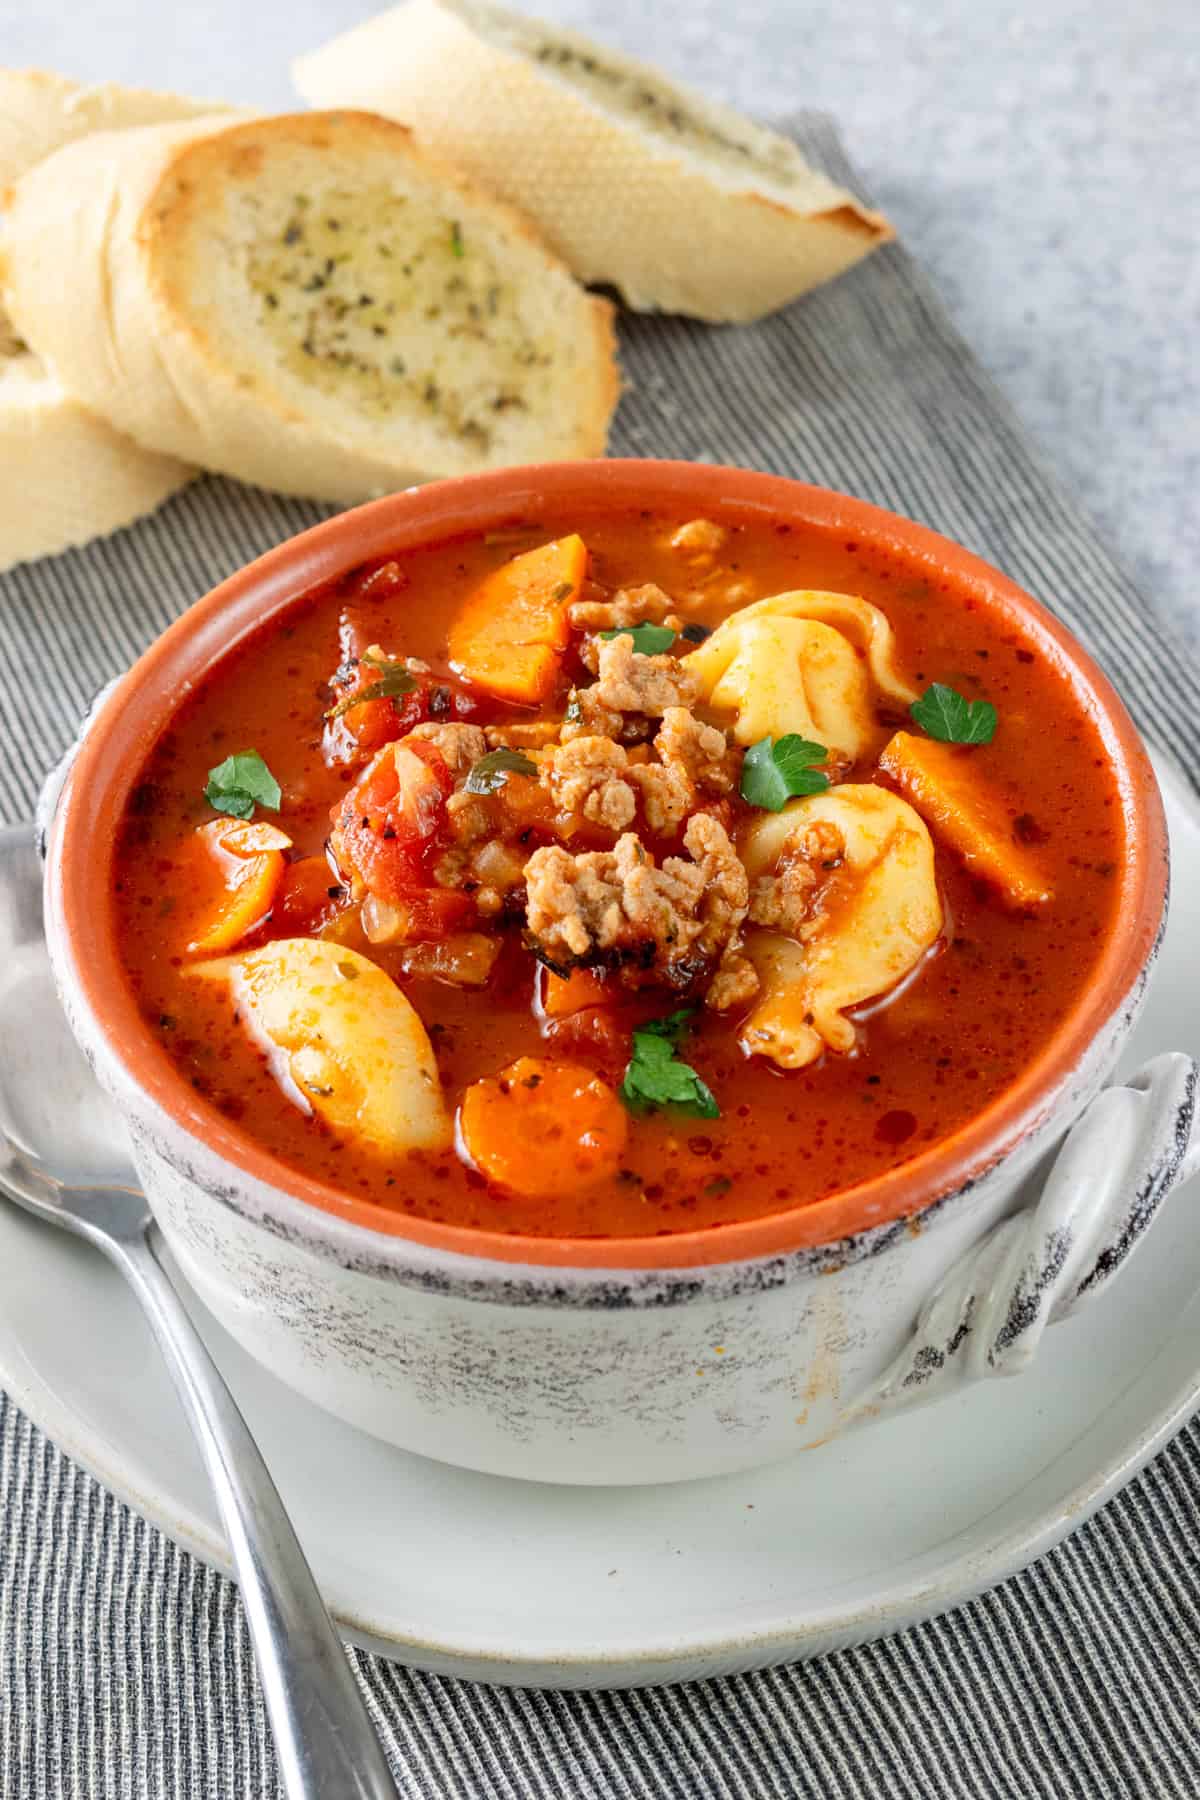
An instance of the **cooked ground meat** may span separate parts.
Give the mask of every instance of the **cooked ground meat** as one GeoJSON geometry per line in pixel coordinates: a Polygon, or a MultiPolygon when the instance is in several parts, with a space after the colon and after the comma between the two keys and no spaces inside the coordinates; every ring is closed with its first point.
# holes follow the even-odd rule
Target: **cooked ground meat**
{"type": "Polygon", "coordinates": [[[699,518],[687,522],[679,527],[669,538],[670,547],[685,554],[693,561],[712,561],[729,539],[728,529],[708,519],[699,518]]]}
{"type": "Polygon", "coordinates": [[[661,727],[654,741],[654,747],[665,764],[679,765],[700,791],[715,795],[727,794],[734,788],[738,775],[738,753],[729,747],[724,732],[713,726],[705,725],[684,707],[668,707],[664,713],[661,727]]]}
{"type": "Polygon", "coordinates": [[[721,955],[740,929],[749,903],[746,873],[723,826],[703,813],[690,820],[683,840],[691,860],[668,856],[660,867],[635,833],[625,832],[612,851],[572,854],[555,845],[537,850],[526,865],[528,931],[534,948],[552,966],[564,969],[586,960],[625,968],[637,978],[688,986],[721,955]]]}
{"type": "Polygon", "coordinates": [[[611,640],[595,639],[597,682],[572,694],[560,736],[564,743],[580,737],[606,736],[624,744],[641,743],[653,735],[653,721],[672,707],[690,708],[698,696],[698,683],[683,660],[667,655],[645,656],[634,651],[630,638],[622,636],[611,640]]]}
{"type": "Polygon", "coordinates": [[[759,991],[760,979],[753,965],[742,951],[740,937],[728,945],[705,997],[705,1005],[712,1010],[725,1011],[749,1002],[759,991]]]}
{"type": "Polygon", "coordinates": [[[652,724],[641,715],[630,715],[630,719],[599,701],[597,686],[574,690],[570,698],[560,732],[560,739],[565,744],[582,737],[602,736],[628,743],[644,741],[652,734],[652,724]]]}
{"type": "Polygon", "coordinates": [[[686,661],[667,655],[646,655],[637,653],[629,636],[621,635],[614,639],[601,641],[595,697],[600,704],[619,713],[630,712],[660,718],[671,707],[691,707],[699,696],[699,681],[687,668],[686,661]]]}
{"type": "Polygon", "coordinates": [[[473,844],[492,834],[494,829],[492,813],[485,798],[462,789],[449,797],[446,803],[446,813],[450,833],[456,844],[463,845],[473,844]]]}
{"type": "MultiPolygon", "coordinates": [[[[398,656],[386,651],[377,643],[371,643],[364,651],[361,659],[352,657],[343,667],[356,668],[361,660],[370,664],[401,662],[413,675],[431,674],[431,666],[421,659],[410,655],[398,656]]],[[[334,678],[336,684],[340,669],[334,678]]]]}
{"type": "Polygon", "coordinates": [[[437,749],[452,774],[457,778],[466,776],[474,764],[486,752],[487,742],[484,731],[479,727],[472,724],[427,722],[416,725],[407,736],[431,743],[437,749]]]}
{"type": "Polygon", "coordinates": [[[576,735],[553,751],[541,764],[541,784],[550,791],[560,812],[576,815],[618,833],[632,822],[640,798],[647,827],[655,836],[673,837],[696,809],[702,796],[729,793],[735,779],[736,753],[729,752],[723,732],[696,720],[684,707],[668,707],[653,746],[659,760],[638,761],[646,752],[635,750],[631,755],[607,734],[576,735]]]}
{"type": "Polygon", "coordinates": [[[559,736],[560,721],[553,719],[538,719],[534,720],[520,720],[484,727],[488,748],[507,747],[525,749],[539,749],[555,742],[559,736]]]}
{"type": "Polygon", "coordinates": [[[659,763],[647,763],[631,767],[628,777],[640,791],[646,823],[651,832],[660,837],[672,837],[695,807],[697,798],[696,789],[685,769],[678,765],[659,763]]]}
{"type": "MultiPolygon", "coordinates": [[[[698,947],[711,956],[721,953],[741,929],[748,910],[748,877],[725,828],[714,816],[699,812],[689,821],[684,837],[684,844],[700,872],[703,896],[700,908],[701,930],[697,940],[698,947]]],[[[666,859],[671,864],[679,859],[666,859]]]]}
{"type": "Polygon", "coordinates": [[[806,929],[823,873],[836,868],[844,853],[844,842],[836,827],[821,820],[809,827],[803,836],[788,846],[774,873],[757,878],[751,889],[749,916],[752,922],[800,939],[807,935],[806,929]]]}
{"type": "Polygon", "coordinates": [[[683,622],[674,616],[675,603],[665,591],[652,582],[637,587],[618,589],[607,601],[585,600],[574,603],[567,611],[571,625],[577,629],[594,632],[647,622],[656,624],[667,623],[677,631],[683,622]]]}
{"type": "Polygon", "coordinates": [[[511,896],[522,884],[526,851],[502,837],[495,812],[487,797],[477,796],[461,789],[446,801],[447,823],[453,841],[432,866],[432,879],[438,887],[464,889],[472,894],[479,914],[492,918],[504,910],[511,896]]]}
{"type": "Polygon", "coordinates": [[[683,707],[668,707],[653,746],[660,760],[631,769],[629,778],[640,789],[647,826],[658,836],[672,836],[695,810],[702,796],[728,794],[735,780],[736,753],[729,750],[723,731],[703,724],[683,707]]]}
{"type": "Polygon", "coordinates": [[[539,771],[542,785],[548,789],[561,813],[578,815],[617,833],[630,824],[636,811],[637,791],[630,783],[626,750],[607,736],[582,736],[558,747],[543,762],[539,771]]]}
{"type": "Polygon", "coordinates": [[[798,938],[802,926],[807,918],[818,878],[806,862],[798,861],[783,866],[777,874],[756,878],[751,887],[749,917],[751,922],[798,938]]]}

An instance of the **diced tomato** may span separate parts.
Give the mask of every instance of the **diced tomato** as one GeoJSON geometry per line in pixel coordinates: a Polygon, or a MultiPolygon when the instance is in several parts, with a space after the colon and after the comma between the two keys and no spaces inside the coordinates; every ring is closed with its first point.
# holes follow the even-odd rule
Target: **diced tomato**
{"type": "MultiPolygon", "coordinates": [[[[408,734],[417,724],[429,721],[469,721],[492,709],[450,677],[429,673],[416,674],[414,688],[406,694],[363,701],[327,723],[325,738],[327,757],[336,764],[352,761],[408,734]]],[[[349,607],[342,612],[339,623],[339,668],[331,684],[337,705],[380,682],[381,671],[361,659],[378,637],[378,625],[349,607]]],[[[382,576],[389,565],[376,572],[382,576]]]]}
{"type": "Polygon", "coordinates": [[[408,586],[410,580],[401,565],[393,559],[388,559],[380,563],[370,565],[360,570],[356,576],[354,590],[357,597],[364,600],[377,600],[392,597],[408,586]]]}
{"type": "Polygon", "coordinates": [[[562,1017],[547,1019],[542,1028],[543,1038],[560,1053],[581,1058],[610,1080],[617,1081],[629,1058],[631,1047],[630,1025],[627,1017],[607,1006],[585,1008],[562,1017]]]}
{"type": "Polygon", "coordinates": [[[535,978],[535,1010],[548,1019],[564,1018],[585,1009],[611,1003],[612,994],[604,982],[603,973],[581,966],[564,977],[539,964],[535,978]]]}
{"type": "Polygon", "coordinates": [[[285,872],[272,912],[271,929],[273,934],[286,937],[315,934],[342,910],[348,899],[345,889],[340,886],[324,855],[303,857],[289,865],[285,872]]]}
{"type": "Polygon", "coordinates": [[[388,903],[389,909],[394,916],[388,942],[413,943],[435,941],[465,928],[475,920],[474,900],[462,891],[432,887],[409,889],[388,903]]]}
{"type": "Polygon", "coordinates": [[[347,874],[356,874],[371,893],[390,904],[400,904],[412,888],[428,886],[428,868],[444,836],[445,801],[453,789],[453,779],[441,755],[432,745],[418,740],[386,746],[379,751],[332,814],[335,824],[335,849],[339,864],[347,874]]]}

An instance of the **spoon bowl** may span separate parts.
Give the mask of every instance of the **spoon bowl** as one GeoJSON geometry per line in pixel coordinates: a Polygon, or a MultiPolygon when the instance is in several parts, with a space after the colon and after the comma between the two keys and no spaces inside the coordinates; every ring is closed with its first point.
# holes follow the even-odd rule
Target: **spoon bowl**
{"type": "Polygon", "coordinates": [[[32,828],[0,830],[0,1197],[91,1242],[121,1270],[146,1311],[205,1461],[231,1542],[287,1800],[396,1800],[395,1785],[350,1668],[273,1481],[240,1412],[180,1299],[161,1254],[161,1238],[144,1195],[136,1184],[121,1122],[70,1032],[55,993],[41,931],[41,869],[32,828]]]}

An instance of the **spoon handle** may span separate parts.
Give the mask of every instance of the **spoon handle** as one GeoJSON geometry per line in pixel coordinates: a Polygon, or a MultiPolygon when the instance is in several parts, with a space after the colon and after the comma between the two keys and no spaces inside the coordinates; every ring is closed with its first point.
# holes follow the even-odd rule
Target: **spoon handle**
{"type": "Polygon", "coordinates": [[[144,1236],[106,1244],[139,1298],[164,1353],[205,1462],[225,1526],[244,1603],[286,1797],[297,1800],[398,1800],[398,1792],[350,1667],[276,1487],[242,1415],[155,1252],[156,1228],[144,1236]]]}

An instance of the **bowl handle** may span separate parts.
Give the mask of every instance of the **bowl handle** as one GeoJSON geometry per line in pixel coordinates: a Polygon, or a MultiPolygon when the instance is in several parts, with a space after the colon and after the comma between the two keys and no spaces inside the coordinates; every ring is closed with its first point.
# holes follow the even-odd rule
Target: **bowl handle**
{"type": "Polygon", "coordinates": [[[1184,1053],[1161,1053],[1124,1083],[1101,1091],[1075,1123],[1054,1158],[1038,1200],[998,1224],[950,1269],[921,1311],[911,1337],[878,1381],[841,1416],[842,1428],[934,1399],[983,1376],[1019,1374],[1032,1362],[1046,1326],[1095,1301],[1137,1248],[1169,1190],[1200,1167],[1200,1132],[1196,1131],[1198,1063],[1184,1053]]]}

